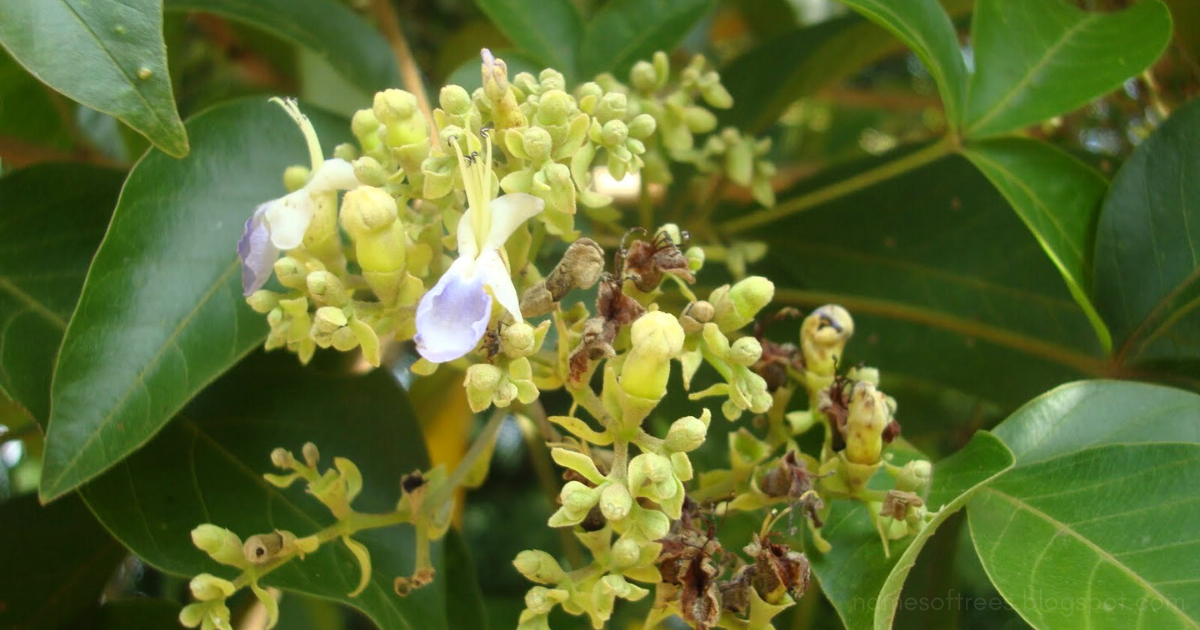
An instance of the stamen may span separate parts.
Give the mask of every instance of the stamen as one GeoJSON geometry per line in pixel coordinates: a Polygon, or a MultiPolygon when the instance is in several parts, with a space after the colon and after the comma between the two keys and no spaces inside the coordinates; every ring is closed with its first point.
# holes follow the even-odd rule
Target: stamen
{"type": "Polygon", "coordinates": [[[301,112],[295,99],[282,99],[278,97],[274,97],[269,100],[281,106],[298,126],[305,137],[312,164],[312,168],[314,172],[324,164],[323,153],[315,129],[307,117],[301,112]]]}

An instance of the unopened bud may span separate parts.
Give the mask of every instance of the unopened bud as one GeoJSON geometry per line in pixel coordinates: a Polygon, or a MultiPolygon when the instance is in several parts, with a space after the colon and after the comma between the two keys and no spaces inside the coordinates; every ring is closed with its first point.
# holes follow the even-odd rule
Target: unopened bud
{"type": "Polygon", "coordinates": [[[753,337],[743,337],[738,339],[731,344],[728,356],[729,360],[739,365],[748,367],[755,364],[761,357],[762,353],[762,347],[759,341],[753,337]]]}
{"type": "Polygon", "coordinates": [[[529,159],[536,163],[540,163],[549,158],[553,143],[552,139],[548,131],[540,127],[529,127],[521,134],[522,142],[522,146],[529,159]]]}
{"type": "Polygon", "coordinates": [[[565,573],[559,564],[550,554],[540,550],[526,550],[520,552],[512,563],[520,573],[528,579],[534,582],[544,584],[555,584],[559,582],[565,577],[565,573]]]}
{"type": "Polygon", "coordinates": [[[439,105],[449,114],[459,116],[466,114],[469,110],[471,105],[471,98],[464,88],[457,85],[448,85],[443,87],[439,95],[439,105]]]}
{"type": "Polygon", "coordinates": [[[214,560],[222,564],[240,568],[245,567],[246,563],[242,553],[242,540],[230,530],[210,524],[202,524],[191,531],[191,538],[194,545],[205,552],[214,560]]]}
{"type": "Polygon", "coordinates": [[[599,502],[601,511],[606,518],[611,521],[618,521],[624,519],[629,513],[632,507],[633,497],[623,483],[609,483],[601,493],[599,502]]]}
{"type": "Polygon", "coordinates": [[[303,166],[290,166],[285,169],[283,177],[283,182],[286,189],[290,192],[294,192],[306,185],[311,174],[311,170],[307,167],[303,166]]]}
{"type": "Polygon", "coordinates": [[[230,582],[207,573],[203,573],[194,577],[189,584],[190,591],[196,600],[203,601],[223,600],[232,595],[236,590],[235,586],[230,582]]]}
{"type": "Polygon", "coordinates": [[[671,426],[666,437],[664,446],[671,452],[690,452],[700,447],[705,441],[711,415],[708,409],[705,409],[701,418],[688,416],[675,421],[671,426]]]}
{"type": "Polygon", "coordinates": [[[504,378],[504,372],[500,367],[490,364],[481,363],[472,365],[467,369],[464,385],[467,391],[467,398],[472,411],[477,413],[486,409],[490,406],[499,386],[504,378]]]}
{"type": "Polygon", "coordinates": [[[296,465],[296,461],[292,453],[281,447],[279,447],[272,450],[270,457],[272,462],[277,468],[284,469],[292,468],[296,465]]]}
{"type": "Polygon", "coordinates": [[[348,321],[346,315],[340,308],[330,306],[326,306],[317,309],[314,319],[314,329],[324,333],[332,333],[338,329],[346,325],[348,321]]]}
{"type": "Polygon", "coordinates": [[[306,464],[309,468],[315,468],[319,462],[320,458],[320,454],[316,445],[311,442],[306,442],[302,448],[302,454],[305,460],[306,464]]]}
{"type": "Polygon", "coordinates": [[[354,174],[358,181],[368,186],[377,187],[386,185],[389,175],[387,171],[375,158],[368,156],[363,156],[353,161],[354,174]]]}
{"type": "Polygon", "coordinates": [[[345,193],[341,211],[342,226],[353,235],[375,232],[391,226],[398,219],[398,209],[395,199],[383,189],[371,186],[361,186],[345,193]]]}
{"type": "Polygon", "coordinates": [[[739,329],[752,322],[759,312],[773,299],[775,288],[771,281],[760,276],[751,276],[737,283],[724,294],[722,299],[714,303],[716,322],[722,331],[731,331],[739,329]]]}
{"type": "Polygon", "coordinates": [[[340,279],[335,275],[327,271],[317,271],[309,274],[306,280],[309,293],[313,296],[317,303],[323,305],[342,306],[348,301],[349,297],[340,279]]]}
{"type": "Polygon", "coordinates": [[[637,562],[640,557],[641,551],[641,545],[636,541],[631,538],[623,537],[613,544],[611,551],[611,556],[614,563],[618,568],[625,568],[631,566],[637,562]]]}
{"type": "Polygon", "coordinates": [[[276,260],[273,266],[276,276],[280,283],[289,288],[302,290],[306,288],[307,268],[298,260],[290,256],[286,256],[276,260]]]}
{"type": "Polygon", "coordinates": [[[651,63],[644,61],[639,61],[630,69],[630,81],[637,90],[641,92],[654,92],[658,79],[655,69],[651,63]]]}
{"type": "Polygon", "coordinates": [[[505,327],[501,334],[502,345],[504,353],[513,358],[527,357],[535,351],[535,335],[534,328],[524,321],[505,327]]]}
{"type": "Polygon", "coordinates": [[[644,139],[652,135],[656,128],[657,124],[654,118],[648,114],[643,113],[635,117],[628,125],[628,132],[631,137],[639,139],[644,139]]]}
{"type": "Polygon", "coordinates": [[[389,125],[396,122],[403,122],[410,118],[417,112],[417,101],[414,95],[405,91],[397,89],[388,89],[381,92],[376,93],[373,102],[373,112],[376,119],[385,125],[389,125]]]}
{"type": "Polygon", "coordinates": [[[261,314],[266,314],[270,312],[278,306],[280,295],[268,290],[260,289],[247,297],[247,304],[255,311],[261,314]]]}

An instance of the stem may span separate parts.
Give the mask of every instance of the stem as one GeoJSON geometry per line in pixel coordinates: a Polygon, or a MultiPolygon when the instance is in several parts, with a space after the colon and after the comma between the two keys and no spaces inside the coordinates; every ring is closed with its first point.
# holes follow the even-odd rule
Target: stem
{"type": "MultiPolygon", "coordinates": [[[[559,491],[555,473],[549,456],[545,436],[534,423],[541,426],[543,431],[547,422],[544,409],[538,400],[527,407],[535,418],[528,422],[520,422],[522,431],[539,484],[553,507],[559,491]]],[[[585,560],[580,543],[571,532],[571,528],[557,528],[561,546],[571,566],[584,566],[585,560]]]]}
{"type": "Polygon", "coordinates": [[[602,401],[590,387],[585,385],[579,388],[567,387],[568,392],[572,395],[576,403],[582,407],[607,429],[616,426],[615,421],[609,413],[605,410],[602,401]]]}
{"type": "Polygon", "coordinates": [[[427,505],[436,505],[449,498],[452,494],[462,483],[471,470],[488,449],[488,445],[494,442],[497,432],[508,414],[506,410],[497,408],[494,412],[478,438],[474,441],[458,465],[443,484],[432,490],[425,500],[427,505]]]}
{"type": "Polygon", "coordinates": [[[415,95],[419,108],[429,124],[432,144],[439,147],[438,130],[433,118],[430,105],[419,70],[400,25],[399,19],[391,0],[373,0],[373,6],[379,25],[391,47],[396,59],[405,89],[415,95]]]}
{"type": "Polygon", "coordinates": [[[723,234],[736,234],[815,207],[874,185],[918,168],[934,161],[951,152],[954,148],[950,137],[946,137],[937,142],[903,157],[791,199],[772,208],[760,210],[716,226],[716,232],[723,234]]]}
{"type": "Polygon", "coordinates": [[[640,187],[639,196],[639,222],[646,230],[651,231],[655,230],[653,209],[649,191],[649,185],[644,176],[639,176],[640,187]]]}

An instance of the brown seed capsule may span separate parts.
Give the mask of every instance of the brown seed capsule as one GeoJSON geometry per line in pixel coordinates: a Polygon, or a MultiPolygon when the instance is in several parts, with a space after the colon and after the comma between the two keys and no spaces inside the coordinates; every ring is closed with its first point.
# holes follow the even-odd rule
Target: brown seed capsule
{"type": "Polygon", "coordinates": [[[891,490],[886,493],[881,510],[880,515],[884,517],[891,517],[898,521],[905,521],[910,507],[915,508],[924,506],[925,502],[915,493],[896,490],[891,490]]]}
{"type": "Polygon", "coordinates": [[[791,594],[794,598],[798,598],[808,589],[810,577],[810,566],[805,554],[791,550],[788,546],[771,542],[769,538],[761,538],[756,535],[754,541],[744,549],[749,554],[754,555],[756,569],[752,582],[756,591],[765,602],[774,604],[779,602],[785,593],[791,594]]]}
{"type": "Polygon", "coordinates": [[[526,290],[521,299],[521,309],[524,317],[535,317],[547,313],[574,288],[587,289],[595,285],[603,271],[605,262],[603,249],[591,239],[581,238],[571,244],[560,261],[545,279],[526,290]]]}
{"type": "Polygon", "coordinates": [[[742,566],[731,579],[720,583],[719,587],[723,608],[736,614],[741,614],[748,610],[751,600],[750,593],[753,586],[753,581],[757,568],[755,564],[748,564],[742,566]]]}
{"type": "Polygon", "coordinates": [[[654,291],[661,283],[666,273],[671,273],[690,283],[695,281],[686,256],[673,241],[666,231],[658,233],[651,241],[635,241],[626,249],[622,248],[623,274],[631,279],[639,290],[646,292],[654,291]]]}

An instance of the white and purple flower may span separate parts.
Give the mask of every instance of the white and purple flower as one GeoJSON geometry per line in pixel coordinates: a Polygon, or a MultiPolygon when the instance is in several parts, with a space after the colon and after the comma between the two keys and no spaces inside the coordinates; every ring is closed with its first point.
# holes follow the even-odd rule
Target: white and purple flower
{"type": "Polygon", "coordinates": [[[428,361],[441,363],[462,357],[476,347],[487,329],[494,299],[518,321],[522,320],[519,300],[503,251],[504,244],[520,225],[543,210],[544,202],[539,198],[525,193],[514,193],[492,198],[491,141],[485,137],[485,157],[467,160],[457,146],[460,170],[466,191],[468,207],[457,226],[458,258],[419,303],[416,314],[417,333],[414,339],[419,353],[428,361]]]}
{"type": "Polygon", "coordinates": [[[263,287],[272,273],[273,266],[281,251],[295,248],[301,244],[313,217],[315,206],[323,196],[330,196],[324,203],[336,203],[336,191],[355,188],[359,185],[350,162],[340,159],[323,160],[319,142],[312,124],[300,111],[295,101],[275,98],[271,101],[279,103],[296,122],[306,139],[312,163],[312,172],[308,182],[300,189],[279,198],[260,204],[246,223],[238,245],[238,253],[242,264],[244,296],[248,296],[263,287]]]}

